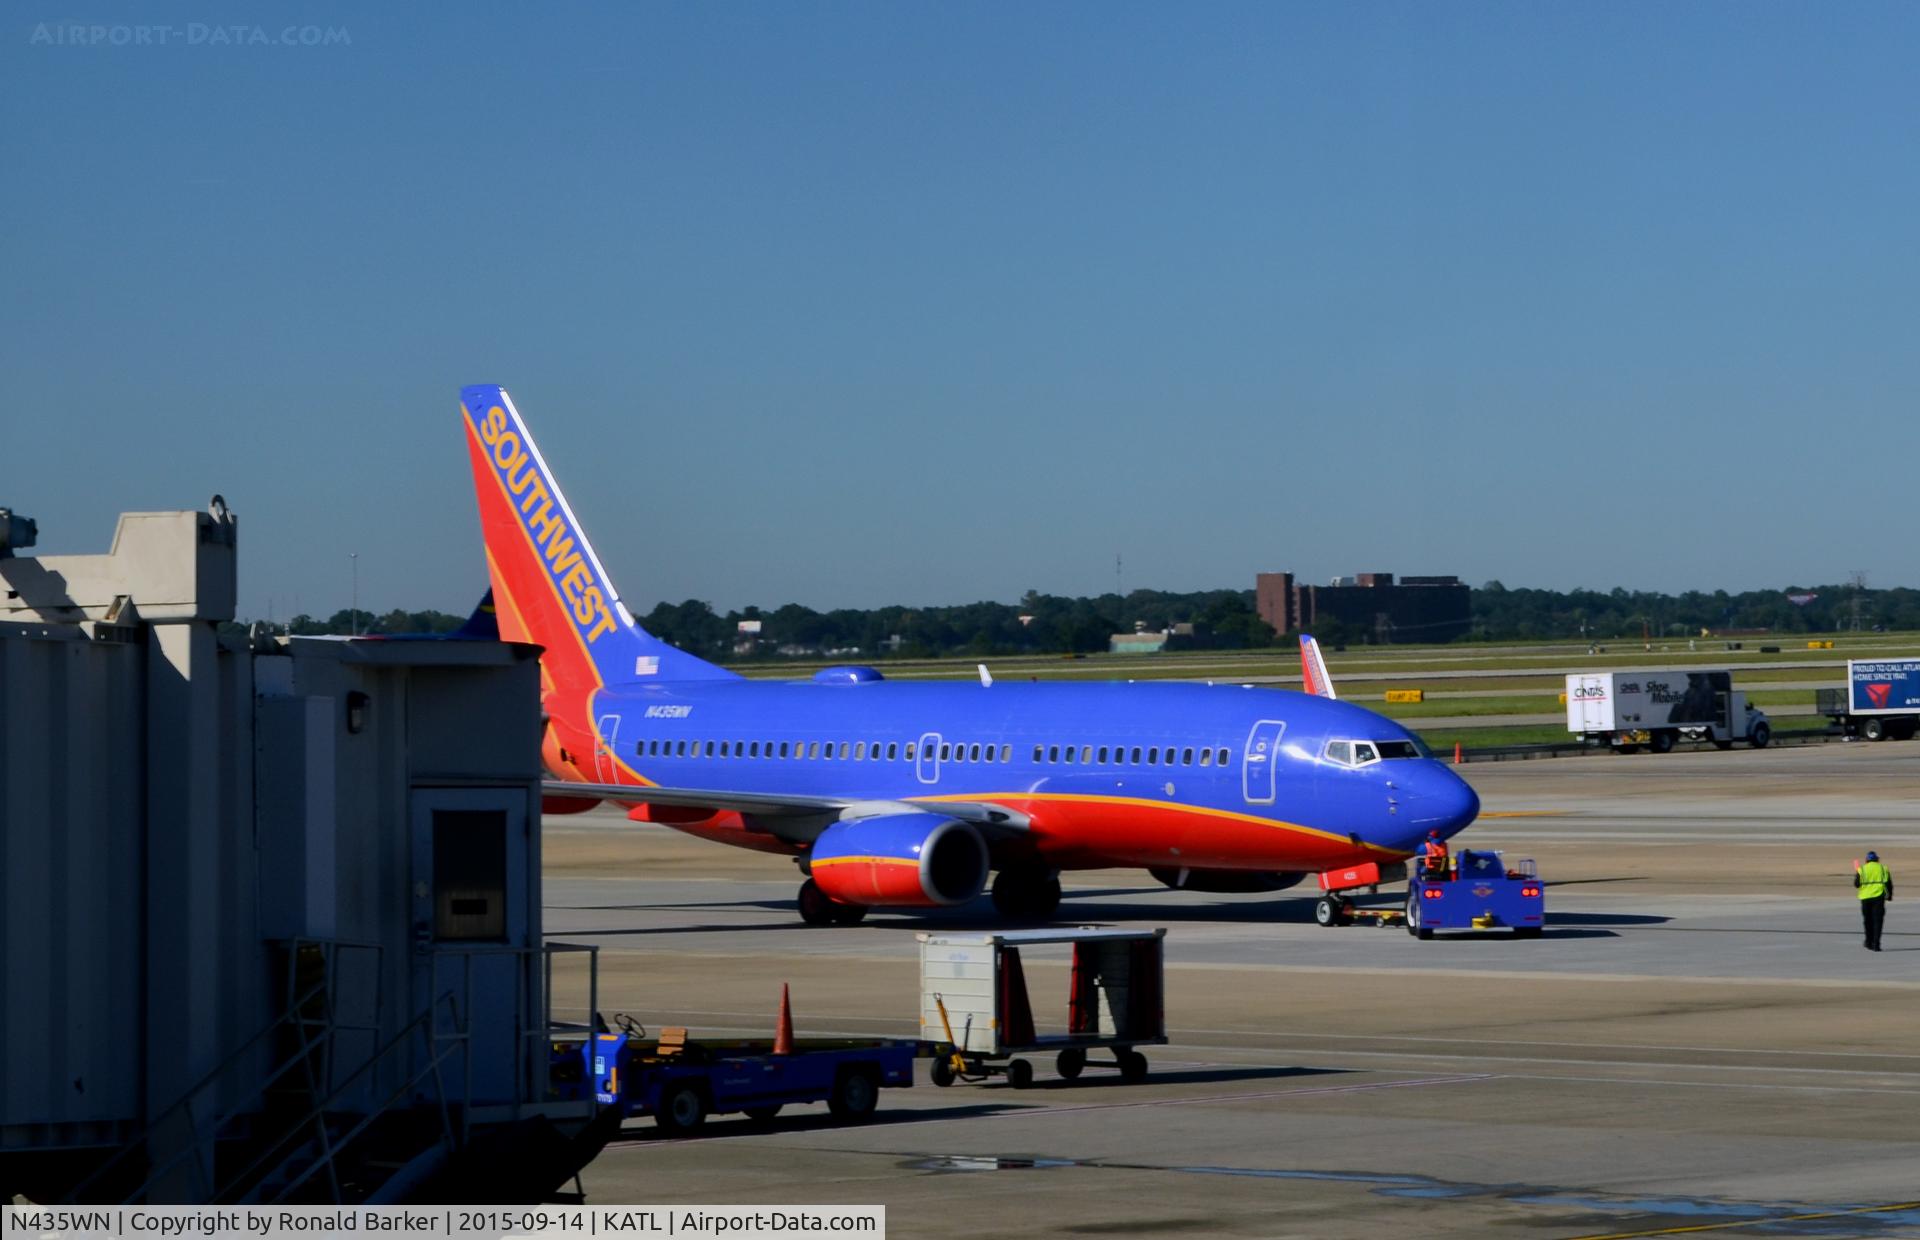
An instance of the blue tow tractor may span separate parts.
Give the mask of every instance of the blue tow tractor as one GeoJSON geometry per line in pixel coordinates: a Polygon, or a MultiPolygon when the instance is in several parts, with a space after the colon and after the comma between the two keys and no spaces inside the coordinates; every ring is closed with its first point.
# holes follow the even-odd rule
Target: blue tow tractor
{"type": "Polygon", "coordinates": [[[585,1057],[584,1069],[598,1102],[622,1118],[650,1114],[661,1132],[680,1137],[697,1132],[711,1114],[741,1113],[758,1122],[770,1121],[784,1106],[825,1101],[834,1118],[847,1123],[865,1122],[875,1112],[881,1088],[911,1086],[915,1058],[933,1050],[917,1040],[835,1039],[728,1040],[690,1039],[685,1029],[668,1028],[652,1039],[631,1019],[616,1016],[620,1031],[595,1033],[583,1046],[577,1043],[555,1051],[585,1057]]]}
{"type": "Polygon", "coordinates": [[[1421,867],[1411,876],[1403,920],[1409,933],[1422,940],[1431,939],[1437,931],[1510,929],[1515,937],[1540,937],[1544,928],[1544,886],[1531,859],[1520,859],[1509,867],[1497,851],[1461,850],[1444,873],[1432,874],[1421,867]]]}

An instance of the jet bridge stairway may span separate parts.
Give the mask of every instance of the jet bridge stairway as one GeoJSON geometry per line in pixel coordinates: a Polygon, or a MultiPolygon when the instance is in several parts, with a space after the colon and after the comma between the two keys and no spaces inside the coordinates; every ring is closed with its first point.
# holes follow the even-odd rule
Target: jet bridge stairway
{"type": "MultiPolygon", "coordinates": [[[[185,1202],[231,1204],[375,1204],[427,1199],[519,1204],[546,1200],[589,1162],[618,1130],[618,1115],[588,1109],[559,1123],[536,1107],[482,1125],[474,1122],[463,1061],[472,1051],[469,985],[459,982],[440,988],[431,1002],[384,1040],[378,981],[383,975],[379,945],[305,939],[284,944],[285,1009],[71,1191],[70,1202],[185,1202]],[[354,993],[343,977],[361,968],[373,984],[354,993]]],[[[543,1052],[553,1024],[550,1018],[522,1036],[540,1039],[543,1052]]],[[[512,953],[552,958],[565,944],[512,953]]]]}

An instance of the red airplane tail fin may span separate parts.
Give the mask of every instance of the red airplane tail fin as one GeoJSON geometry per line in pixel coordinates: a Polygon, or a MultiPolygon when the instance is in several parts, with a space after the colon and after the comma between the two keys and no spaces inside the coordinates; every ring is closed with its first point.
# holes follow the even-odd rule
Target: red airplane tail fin
{"type": "Polygon", "coordinates": [[[588,705],[594,692],[610,685],[647,681],[734,678],[734,674],[668,644],[641,629],[626,609],[507,393],[495,384],[464,387],[461,401],[499,632],[503,639],[542,645],[542,668],[553,692],[588,705]]]}

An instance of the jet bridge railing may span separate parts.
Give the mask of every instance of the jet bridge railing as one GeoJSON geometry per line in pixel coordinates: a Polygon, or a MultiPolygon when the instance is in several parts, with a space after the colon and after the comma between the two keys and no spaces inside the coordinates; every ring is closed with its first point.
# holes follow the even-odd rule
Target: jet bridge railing
{"type": "MultiPolygon", "coordinates": [[[[436,1013],[435,1036],[458,1037],[467,1048],[461,1065],[463,1098],[475,1099],[474,1071],[479,1050],[473,1036],[476,965],[503,960],[512,961],[514,1026],[508,1052],[514,1089],[503,1109],[497,1105],[489,1109],[516,1121],[534,1104],[546,1115],[591,1119],[598,1108],[590,1090],[584,1099],[557,1104],[550,1101],[552,1049],[555,1040],[585,1040],[592,1032],[598,1012],[598,946],[550,942],[537,947],[513,947],[500,945],[438,946],[432,954],[428,982],[435,991],[448,990],[458,996],[448,1015],[452,1026],[443,1034],[436,1013]],[[586,962],[580,1022],[555,1019],[556,963],[567,957],[584,957],[586,962]],[[449,973],[456,975],[458,982],[442,985],[449,973]]],[[[480,1103],[461,1108],[461,1142],[480,1103]]]]}
{"type": "Polygon", "coordinates": [[[219,1187],[219,1171],[208,1159],[214,1143],[235,1119],[256,1109],[263,1098],[298,1069],[304,1073],[309,1098],[321,1094],[321,1081],[314,1076],[316,1059],[331,1073],[338,1036],[342,1031],[378,1035],[383,949],[379,944],[347,940],[297,939],[273,941],[285,949],[287,966],[286,1005],[280,1014],[231,1052],[69,1192],[66,1201],[85,1201],[94,1189],[113,1183],[112,1177],[138,1154],[154,1159],[137,1185],[118,1200],[125,1205],[141,1201],[166,1178],[190,1166],[195,1178],[190,1192],[169,1195],[213,1199],[219,1187]],[[372,1024],[339,1020],[342,960],[368,958],[375,997],[372,1024]],[[246,1071],[271,1052],[275,1041],[291,1034],[298,1045],[292,1054],[262,1075],[248,1076],[246,1071]],[[208,1121],[200,1118],[212,1099],[239,1092],[245,1101],[208,1121]],[[319,960],[318,976],[303,976],[302,960],[319,960]]]}

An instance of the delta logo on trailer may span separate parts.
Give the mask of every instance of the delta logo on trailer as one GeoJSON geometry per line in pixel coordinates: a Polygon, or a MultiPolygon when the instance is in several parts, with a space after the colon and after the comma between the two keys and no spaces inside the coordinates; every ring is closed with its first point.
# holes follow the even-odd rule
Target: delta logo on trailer
{"type": "Polygon", "coordinates": [[[1889,705],[1892,686],[1890,682],[1875,682],[1862,685],[1873,709],[1887,709],[1889,705]]]}

